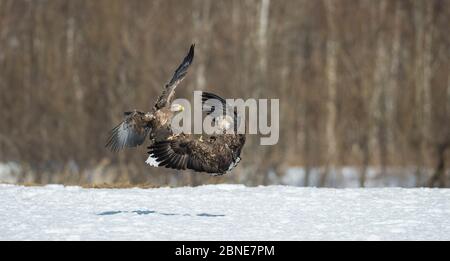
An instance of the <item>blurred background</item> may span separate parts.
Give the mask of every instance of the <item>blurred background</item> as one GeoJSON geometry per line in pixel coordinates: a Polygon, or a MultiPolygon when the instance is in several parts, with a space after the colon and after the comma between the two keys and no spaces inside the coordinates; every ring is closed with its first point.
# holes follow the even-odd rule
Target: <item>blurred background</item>
{"type": "Polygon", "coordinates": [[[450,187],[450,0],[335,0],[220,0],[216,1],[198,0],[0,0],[0,182],[32,185],[54,183],[100,187],[153,186],[180,186],[219,183],[239,183],[251,185],[285,184],[299,186],[351,187],[400,186],[404,187],[427,186],[450,187]],[[208,90],[229,98],[280,98],[280,140],[276,146],[259,146],[259,136],[249,136],[238,168],[222,177],[210,177],[206,174],[150,168],[144,162],[147,156],[145,147],[113,154],[103,147],[109,130],[122,120],[123,111],[134,109],[148,111],[192,42],[197,44],[195,61],[186,79],[177,90],[177,97],[192,99],[193,90],[208,90]]]}

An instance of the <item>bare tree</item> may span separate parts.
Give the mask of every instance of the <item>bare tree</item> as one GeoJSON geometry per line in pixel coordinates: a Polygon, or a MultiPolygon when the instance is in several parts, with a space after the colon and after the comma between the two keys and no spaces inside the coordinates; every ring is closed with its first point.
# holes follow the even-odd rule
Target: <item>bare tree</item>
{"type": "Polygon", "coordinates": [[[320,184],[325,186],[326,179],[330,171],[335,171],[336,167],[337,142],[335,137],[336,131],[336,119],[337,115],[336,108],[337,84],[338,43],[337,36],[337,21],[336,17],[337,1],[325,0],[324,4],[326,15],[327,26],[326,59],[326,67],[325,65],[327,84],[327,96],[326,101],[327,115],[326,126],[325,128],[327,145],[325,169],[320,184]]]}

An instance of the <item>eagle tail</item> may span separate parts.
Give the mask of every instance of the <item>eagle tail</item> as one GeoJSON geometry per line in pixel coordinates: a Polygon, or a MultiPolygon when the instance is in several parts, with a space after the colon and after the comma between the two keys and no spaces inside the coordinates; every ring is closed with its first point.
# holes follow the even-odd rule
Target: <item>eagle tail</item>
{"type": "Polygon", "coordinates": [[[154,167],[158,167],[159,165],[159,161],[158,163],[157,158],[152,155],[149,155],[149,156],[145,162],[146,163],[151,166],[154,167]]]}

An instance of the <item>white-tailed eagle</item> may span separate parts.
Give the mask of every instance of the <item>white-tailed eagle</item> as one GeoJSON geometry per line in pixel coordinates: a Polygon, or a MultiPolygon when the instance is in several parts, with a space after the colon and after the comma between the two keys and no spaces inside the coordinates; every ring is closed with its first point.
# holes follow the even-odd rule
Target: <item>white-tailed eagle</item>
{"type": "Polygon", "coordinates": [[[236,109],[228,106],[223,98],[211,93],[202,92],[202,107],[203,111],[212,116],[216,125],[219,130],[217,134],[207,135],[179,134],[171,135],[166,140],[155,141],[152,145],[148,147],[150,155],[146,162],[151,165],[157,167],[163,167],[182,170],[188,169],[218,175],[222,175],[236,167],[241,159],[240,155],[246,139],[245,134],[237,134],[239,120],[236,109]],[[231,128],[235,130],[230,133],[226,132],[231,128]]]}
{"type": "Polygon", "coordinates": [[[175,71],[170,81],[165,86],[162,93],[158,98],[151,112],[143,112],[135,110],[130,112],[124,112],[125,117],[123,121],[110,131],[110,135],[105,146],[116,152],[126,147],[135,147],[141,145],[149,134],[151,140],[163,139],[170,134],[170,128],[169,124],[174,112],[182,110],[181,106],[176,104],[172,105],[171,104],[174,98],[175,90],[176,88],[186,75],[189,67],[193,61],[194,55],[194,49],[195,45],[193,44],[190,48],[188,53],[181,63],[175,71]]]}

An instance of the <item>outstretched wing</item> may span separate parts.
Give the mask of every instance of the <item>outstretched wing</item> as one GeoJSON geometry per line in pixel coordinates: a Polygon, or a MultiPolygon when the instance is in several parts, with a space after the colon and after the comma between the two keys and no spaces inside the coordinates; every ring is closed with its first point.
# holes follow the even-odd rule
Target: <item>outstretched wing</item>
{"type": "Polygon", "coordinates": [[[168,140],[156,142],[149,147],[149,152],[150,156],[146,162],[151,165],[157,167],[163,167],[181,170],[189,169],[201,172],[220,174],[224,174],[233,161],[232,156],[227,147],[213,142],[206,142],[195,139],[191,136],[180,135],[168,140]]]}
{"type": "Polygon", "coordinates": [[[192,44],[190,48],[188,53],[181,63],[175,71],[170,81],[166,84],[162,94],[159,97],[155,105],[155,109],[158,110],[170,104],[174,97],[174,92],[179,83],[183,80],[187,73],[189,66],[193,63],[194,53],[195,44],[192,44]]]}
{"type": "Polygon", "coordinates": [[[229,127],[234,126],[235,132],[238,128],[240,123],[240,118],[238,115],[236,108],[230,106],[226,104],[226,100],[219,96],[215,94],[207,92],[202,92],[202,111],[206,112],[207,114],[213,117],[216,122],[221,120],[229,122],[229,127]]]}
{"type": "Polygon", "coordinates": [[[145,113],[137,111],[131,112],[125,112],[125,118],[120,124],[115,127],[110,131],[110,135],[105,146],[108,147],[111,151],[116,152],[126,147],[135,147],[141,145],[144,141],[150,130],[150,118],[145,115],[145,113]]]}

